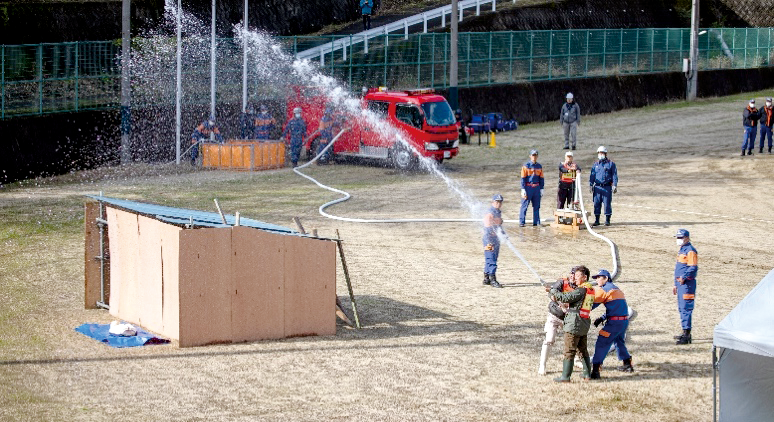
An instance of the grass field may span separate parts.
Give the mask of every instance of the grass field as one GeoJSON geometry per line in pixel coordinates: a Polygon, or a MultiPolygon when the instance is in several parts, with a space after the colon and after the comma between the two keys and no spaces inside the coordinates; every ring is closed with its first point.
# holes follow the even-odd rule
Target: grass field
{"type": "MultiPolygon", "coordinates": [[[[772,267],[770,234],[773,223],[770,170],[774,154],[740,158],[741,111],[750,95],[760,98],[770,93],[756,93],[583,117],[576,160],[587,170],[600,143],[606,145],[619,169],[619,192],[614,199],[613,226],[599,230],[619,245],[623,267],[619,285],[640,316],[631,325],[630,349],[636,373],[618,374],[616,356],[608,356],[599,382],[583,383],[575,373],[571,385],[558,385],[550,380],[560,372],[560,344],[553,347],[547,378],[536,374],[546,315],[546,296],[520,261],[507,249],[501,251],[498,278],[507,288],[495,289],[481,286],[483,257],[479,229],[475,224],[426,223],[370,225],[331,221],[318,215],[317,206],[336,197],[285,169],[258,173],[207,171],[143,164],[78,172],[58,177],[25,181],[0,188],[0,420],[239,420],[486,420],[553,421],[591,420],[706,421],[712,419],[712,329],[772,267]],[[337,335],[184,349],[171,345],[113,350],[73,331],[81,322],[111,322],[107,311],[83,309],[83,195],[101,192],[105,195],[212,211],[215,197],[227,212],[291,227],[294,215],[326,237],[340,228],[364,326],[361,331],[339,326],[337,335]],[[676,347],[672,338],[681,328],[670,281],[677,249],[671,236],[677,228],[689,228],[700,256],[693,345],[676,347]]],[[[558,162],[563,155],[559,125],[549,123],[523,126],[519,131],[498,135],[496,149],[463,144],[460,157],[444,163],[444,171],[482,202],[497,191],[505,195],[504,216],[517,217],[518,171],[529,150],[537,147],[548,178],[541,216],[550,217],[555,201],[558,162]]],[[[342,164],[308,169],[320,181],[351,192],[354,198],[328,212],[355,217],[469,217],[439,179],[427,174],[405,174],[373,165],[342,164]]],[[[573,237],[546,227],[521,229],[511,224],[505,228],[519,250],[545,279],[562,276],[572,265],[585,264],[593,270],[612,264],[607,245],[583,231],[573,237]]],[[[338,275],[338,292],[345,295],[342,273],[338,275]]]]}

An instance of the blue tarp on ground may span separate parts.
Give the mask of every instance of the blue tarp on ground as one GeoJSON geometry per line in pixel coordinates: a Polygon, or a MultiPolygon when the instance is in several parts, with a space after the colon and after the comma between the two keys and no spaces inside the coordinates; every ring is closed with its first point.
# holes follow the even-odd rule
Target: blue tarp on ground
{"type": "Polygon", "coordinates": [[[158,344],[165,344],[171,341],[167,339],[161,338],[138,327],[137,327],[137,334],[134,336],[118,336],[109,333],[110,324],[85,323],[76,328],[75,331],[116,348],[131,347],[158,344]]]}

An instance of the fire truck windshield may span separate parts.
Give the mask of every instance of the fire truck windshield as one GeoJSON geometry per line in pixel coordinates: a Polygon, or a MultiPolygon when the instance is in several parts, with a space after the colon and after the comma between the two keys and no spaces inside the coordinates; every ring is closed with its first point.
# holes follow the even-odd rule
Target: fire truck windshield
{"type": "Polygon", "coordinates": [[[426,119],[427,124],[433,126],[445,126],[452,125],[456,123],[454,115],[448,103],[444,101],[440,101],[438,102],[433,102],[423,103],[422,106],[426,119]]]}

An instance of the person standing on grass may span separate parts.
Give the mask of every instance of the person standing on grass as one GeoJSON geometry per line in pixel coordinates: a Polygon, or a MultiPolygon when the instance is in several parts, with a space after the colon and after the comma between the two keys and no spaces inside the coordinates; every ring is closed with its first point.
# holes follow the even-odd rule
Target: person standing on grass
{"type": "Polygon", "coordinates": [[[483,241],[485,260],[483,284],[498,288],[502,288],[502,286],[496,279],[497,262],[499,254],[500,243],[498,232],[502,231],[502,218],[501,209],[503,198],[501,194],[495,194],[492,199],[491,206],[484,218],[483,223],[484,228],[483,241]]]}
{"type": "Polygon", "coordinates": [[[677,345],[683,345],[692,343],[691,331],[692,325],[692,313],[694,309],[694,305],[696,288],[696,275],[698,271],[698,258],[697,251],[691,243],[689,230],[684,229],[679,229],[675,235],[677,245],[680,247],[677,257],[674,273],[674,279],[673,294],[677,296],[678,306],[683,331],[681,335],[675,337],[677,345]]]}
{"type": "Polygon", "coordinates": [[[560,113],[560,124],[562,125],[564,133],[564,149],[570,149],[570,139],[572,151],[576,149],[577,131],[581,119],[580,108],[574,99],[574,95],[571,93],[567,93],[566,97],[566,101],[561,108],[560,113]]]}
{"type": "Polygon", "coordinates": [[[588,281],[590,272],[586,266],[578,266],[575,272],[576,289],[568,292],[563,292],[553,286],[545,288],[557,301],[570,304],[564,319],[564,350],[563,371],[561,376],[553,380],[557,382],[570,382],[570,378],[573,371],[573,361],[577,353],[581,355],[583,370],[582,379],[586,380],[590,379],[591,362],[587,347],[587,336],[591,325],[590,313],[594,303],[594,288],[588,281]]]}
{"type": "Polygon", "coordinates": [[[533,211],[533,226],[540,226],[540,217],[539,212],[540,206],[540,202],[544,192],[544,178],[542,166],[538,161],[538,150],[530,150],[530,160],[523,165],[521,171],[521,195],[522,199],[520,213],[520,227],[524,227],[526,222],[526,216],[527,208],[531,202],[533,211]]]}
{"type": "Polygon", "coordinates": [[[753,150],[755,143],[757,125],[758,121],[761,117],[760,111],[755,106],[755,100],[754,98],[749,101],[748,106],[743,111],[743,124],[744,132],[741,156],[745,156],[746,151],[748,155],[753,155],[753,150]]]}
{"type": "Polygon", "coordinates": [[[567,206],[571,209],[575,204],[575,184],[577,173],[582,169],[573,160],[573,152],[567,151],[565,154],[565,161],[559,164],[559,174],[560,176],[557,197],[557,209],[563,209],[567,206]]]}
{"type": "Polygon", "coordinates": [[[768,138],[768,153],[772,154],[772,127],[774,124],[774,110],[772,107],[772,98],[768,97],[765,102],[765,106],[760,111],[760,146],[759,153],[763,153],[765,139],[768,138]]]}
{"type": "Polygon", "coordinates": [[[363,22],[363,31],[371,29],[371,16],[373,5],[373,0],[360,0],[360,5],[363,22]]]}
{"type": "MultiPolygon", "coordinates": [[[[555,342],[557,331],[562,329],[564,322],[564,318],[569,307],[566,303],[559,302],[552,298],[549,304],[549,310],[544,328],[545,334],[545,338],[542,346],[538,372],[539,375],[546,375],[547,358],[551,348],[555,342]]],[[[573,267],[570,272],[569,276],[556,281],[551,287],[565,293],[572,291],[577,287],[575,283],[575,274],[577,267],[573,267]]]]}
{"type": "Polygon", "coordinates": [[[598,156],[598,160],[592,165],[589,178],[589,182],[593,198],[595,221],[591,226],[598,226],[600,223],[600,217],[603,204],[605,209],[605,225],[609,227],[611,223],[612,207],[612,195],[617,192],[618,177],[616,164],[607,158],[608,152],[606,147],[600,146],[597,150],[598,156]]]}
{"type": "Polygon", "coordinates": [[[611,274],[606,270],[602,269],[592,278],[597,282],[598,286],[594,288],[595,296],[594,308],[603,303],[605,307],[605,314],[594,320],[594,326],[597,327],[605,321],[605,325],[599,332],[595,347],[592,363],[591,379],[600,379],[600,368],[612,345],[616,346],[618,357],[624,364],[618,369],[623,372],[635,372],[631,362],[631,357],[625,343],[629,320],[629,309],[624,294],[611,280],[611,274]]]}

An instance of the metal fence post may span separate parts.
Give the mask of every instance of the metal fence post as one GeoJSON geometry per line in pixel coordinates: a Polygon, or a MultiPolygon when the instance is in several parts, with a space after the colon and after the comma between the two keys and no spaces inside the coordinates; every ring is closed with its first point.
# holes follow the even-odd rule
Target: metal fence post
{"type": "Polygon", "coordinates": [[[619,41],[619,73],[621,74],[625,73],[623,71],[623,38],[624,30],[620,28],[619,33],[620,34],[619,41]]]}
{"type": "Polygon", "coordinates": [[[639,55],[639,40],[640,32],[639,28],[636,29],[635,56],[635,73],[639,73],[639,67],[638,63],[639,55]]]}
{"type": "Polygon", "coordinates": [[[467,37],[466,66],[466,86],[470,86],[470,58],[471,42],[471,38],[472,34],[470,33],[466,33],[467,37]]]}
{"type": "Polygon", "coordinates": [[[489,48],[488,75],[488,83],[491,84],[492,82],[492,39],[493,37],[492,32],[489,32],[489,48]]]}
{"type": "Polygon", "coordinates": [[[588,69],[590,52],[589,49],[589,43],[591,31],[587,29],[586,32],[585,58],[585,62],[584,77],[588,77],[588,69]]]}
{"type": "Polygon", "coordinates": [[[654,60],[655,40],[655,29],[651,29],[652,37],[651,35],[650,60],[650,72],[652,73],[654,70],[654,60]]]}
{"type": "Polygon", "coordinates": [[[39,99],[39,114],[42,114],[43,110],[43,73],[42,69],[43,65],[43,58],[42,49],[43,45],[39,43],[37,51],[39,53],[37,54],[38,58],[38,70],[37,75],[38,73],[39,99]]]}
{"type": "Polygon", "coordinates": [[[513,37],[514,35],[513,31],[510,31],[510,35],[509,56],[509,82],[513,83],[513,37]]]}
{"type": "Polygon", "coordinates": [[[417,47],[417,88],[421,88],[421,42],[422,34],[418,34],[417,39],[418,40],[417,47]]]}
{"type": "Polygon", "coordinates": [[[532,78],[532,67],[534,64],[535,60],[532,56],[532,54],[535,50],[535,34],[532,30],[529,33],[529,79],[531,82],[532,78]]]}
{"type": "Polygon", "coordinates": [[[665,45],[665,52],[666,50],[665,57],[665,61],[664,68],[663,70],[667,71],[669,68],[669,31],[667,28],[666,33],[665,40],[666,38],[665,45]]]}
{"type": "Polygon", "coordinates": [[[431,87],[435,87],[434,72],[436,62],[435,59],[435,49],[436,45],[435,38],[436,33],[435,32],[432,34],[431,65],[431,87]]]}
{"type": "Polygon", "coordinates": [[[748,30],[749,29],[745,28],[745,33],[744,52],[745,52],[744,57],[744,63],[743,68],[747,68],[747,64],[748,38],[748,30]]]}
{"type": "Polygon", "coordinates": [[[444,54],[443,60],[444,66],[444,72],[443,70],[444,80],[443,87],[446,88],[447,86],[447,81],[448,69],[447,71],[448,58],[447,53],[448,49],[449,37],[451,35],[445,35],[444,38],[444,50],[443,48],[444,54]]]}
{"type": "Polygon", "coordinates": [[[548,80],[552,80],[552,70],[553,48],[554,31],[549,29],[549,52],[548,57],[549,55],[548,66],[548,80]]]}
{"type": "Polygon", "coordinates": [[[0,45],[0,118],[5,119],[5,45],[0,45]]]}
{"type": "Polygon", "coordinates": [[[607,75],[606,66],[606,47],[607,29],[603,29],[603,58],[602,63],[603,71],[603,75],[607,75]]]}
{"type": "Polygon", "coordinates": [[[390,36],[386,33],[386,29],[385,28],[384,41],[384,66],[383,71],[384,69],[383,82],[383,86],[387,86],[387,76],[388,54],[388,36],[390,36]]]}
{"type": "Polygon", "coordinates": [[[568,32],[567,56],[567,74],[566,72],[568,79],[571,75],[571,52],[572,36],[572,32],[571,28],[568,32]]]}
{"type": "MultiPolygon", "coordinates": [[[[349,46],[350,50],[349,59],[349,83],[350,91],[352,88],[352,73],[353,65],[352,60],[353,52],[354,50],[352,46],[353,46],[352,35],[350,35],[349,40],[349,46]]],[[[346,51],[346,45],[344,48],[345,48],[346,51]]]]}
{"type": "Polygon", "coordinates": [[[74,73],[75,79],[75,111],[77,112],[79,109],[79,42],[75,41],[75,69],[74,73]]]}

